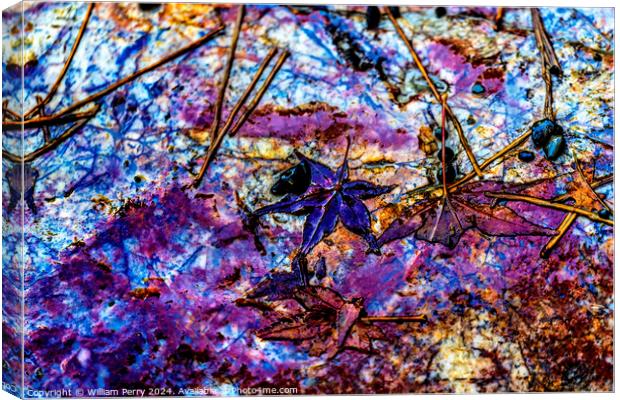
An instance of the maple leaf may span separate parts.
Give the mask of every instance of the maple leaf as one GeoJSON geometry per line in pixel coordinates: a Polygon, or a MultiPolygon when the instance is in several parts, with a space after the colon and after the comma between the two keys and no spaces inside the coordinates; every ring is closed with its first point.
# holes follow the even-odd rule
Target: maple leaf
{"type": "MultiPolygon", "coordinates": [[[[245,296],[249,299],[255,299],[262,298],[269,301],[280,300],[290,298],[291,294],[300,283],[300,277],[295,272],[283,271],[273,271],[258,282],[245,296]]],[[[314,266],[313,271],[313,275],[319,283],[326,275],[326,265],[324,257],[320,257],[314,266]]]]}
{"type": "Polygon", "coordinates": [[[567,192],[566,197],[572,199],[574,202],[575,206],[585,209],[598,211],[604,208],[610,209],[594,190],[591,185],[594,180],[594,171],[585,171],[581,166],[575,155],[573,153],[575,169],[571,175],[571,179],[567,185],[567,192]]]}
{"type": "Polygon", "coordinates": [[[425,200],[406,210],[404,218],[397,218],[377,240],[380,245],[415,234],[415,238],[433,243],[440,243],[450,248],[456,247],[466,230],[475,229],[487,235],[494,236],[555,236],[555,231],[530,222],[505,205],[498,203],[493,199],[486,196],[484,192],[494,192],[504,190],[509,186],[503,182],[485,181],[479,181],[463,185],[458,192],[432,200],[425,200]]]}
{"type": "Polygon", "coordinates": [[[349,181],[348,176],[348,164],[347,159],[351,140],[347,137],[347,147],[342,165],[335,171],[317,161],[311,160],[298,152],[294,154],[308,167],[310,174],[310,184],[306,191],[300,195],[289,193],[276,203],[259,209],[253,213],[258,216],[274,213],[305,214],[306,218],[303,230],[303,237],[299,252],[301,256],[308,254],[322,239],[334,231],[339,221],[350,231],[364,238],[372,252],[378,252],[379,248],[370,227],[370,214],[362,200],[373,198],[391,191],[394,186],[380,186],[363,180],[349,181]]]}
{"type": "Polygon", "coordinates": [[[368,353],[373,353],[372,341],[384,338],[383,332],[377,327],[361,319],[364,312],[362,299],[358,298],[348,301],[335,291],[331,289],[319,286],[307,286],[305,287],[297,287],[293,292],[293,297],[304,308],[304,312],[290,317],[285,317],[268,327],[257,332],[259,337],[266,340],[287,340],[305,343],[308,347],[310,356],[319,356],[326,354],[330,360],[345,348],[368,353]]]}

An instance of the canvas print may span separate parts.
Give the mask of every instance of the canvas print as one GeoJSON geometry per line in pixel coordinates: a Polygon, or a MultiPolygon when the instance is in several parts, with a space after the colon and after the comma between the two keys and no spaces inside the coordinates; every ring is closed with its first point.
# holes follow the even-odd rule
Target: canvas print
{"type": "Polygon", "coordinates": [[[222,3],[21,2],[3,12],[2,48],[3,389],[22,397],[208,396],[266,395],[583,391],[613,391],[614,61],[614,8],[547,8],[226,4],[222,3]]]}

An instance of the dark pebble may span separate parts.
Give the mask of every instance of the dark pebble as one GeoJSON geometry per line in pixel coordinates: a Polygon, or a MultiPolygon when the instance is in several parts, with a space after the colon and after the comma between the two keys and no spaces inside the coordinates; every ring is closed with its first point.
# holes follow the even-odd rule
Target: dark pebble
{"type": "Polygon", "coordinates": [[[447,13],[447,11],[445,7],[438,7],[436,8],[435,9],[435,13],[438,18],[440,18],[446,15],[447,13]]]}
{"type": "Polygon", "coordinates": [[[25,63],[24,68],[24,75],[29,75],[35,70],[38,65],[38,60],[36,59],[32,59],[25,63]]]}
{"type": "Polygon", "coordinates": [[[552,75],[557,76],[561,76],[562,74],[561,69],[558,67],[554,65],[555,66],[551,66],[549,71],[552,75]]]}
{"type": "Polygon", "coordinates": [[[551,161],[555,160],[564,153],[565,145],[565,138],[561,135],[553,135],[548,142],[544,147],[544,152],[547,159],[551,161]]]}
{"type": "Polygon", "coordinates": [[[271,188],[271,193],[276,196],[280,196],[291,193],[292,194],[301,194],[306,191],[310,184],[311,177],[310,172],[305,163],[302,162],[288,169],[281,174],[275,184],[271,188]]]}
{"type": "Polygon", "coordinates": [[[475,83],[472,88],[472,93],[478,95],[484,94],[485,93],[485,89],[483,85],[480,83],[475,83]]]}
{"type": "Polygon", "coordinates": [[[372,30],[374,30],[378,28],[380,21],[381,18],[381,14],[378,7],[376,6],[368,6],[367,9],[366,13],[366,17],[367,29],[372,30]]]}
{"type": "Polygon", "coordinates": [[[602,58],[601,54],[597,53],[596,52],[593,56],[594,61],[599,62],[603,61],[602,60],[602,58]]]}
{"type": "MultiPolygon", "coordinates": [[[[446,181],[447,183],[451,183],[455,181],[457,173],[455,167],[452,165],[447,165],[446,170],[447,170],[446,177],[446,181]]],[[[440,166],[440,168],[437,175],[437,180],[438,178],[440,185],[443,181],[443,170],[440,166]]]]}
{"type": "Polygon", "coordinates": [[[525,151],[520,151],[518,155],[519,160],[523,161],[524,162],[530,162],[534,160],[535,159],[535,155],[533,152],[523,150],[525,151]]]}
{"type": "Polygon", "coordinates": [[[161,7],[161,4],[157,3],[139,3],[138,6],[141,11],[143,11],[147,12],[156,10],[161,7]]]}
{"type": "MultiPolygon", "coordinates": [[[[453,161],[454,159],[454,152],[451,148],[447,147],[446,147],[445,151],[446,155],[446,162],[449,163],[453,161]]],[[[441,147],[438,151],[438,157],[440,161],[443,161],[442,158],[443,153],[441,147]]]]}
{"type": "Polygon", "coordinates": [[[6,66],[6,69],[7,73],[13,77],[21,77],[22,72],[22,68],[17,64],[9,62],[6,66]]]}
{"type": "Polygon", "coordinates": [[[610,211],[604,208],[598,212],[598,216],[601,218],[605,219],[609,219],[611,216],[611,215],[610,211]]]}
{"type": "MultiPolygon", "coordinates": [[[[436,127],[434,130],[434,135],[438,141],[439,139],[440,143],[442,139],[442,131],[441,127],[436,127]]],[[[449,133],[447,129],[445,131],[445,139],[448,139],[449,135],[449,133]]]]}
{"type": "Polygon", "coordinates": [[[390,11],[394,17],[395,18],[400,18],[401,16],[400,10],[399,7],[395,6],[392,6],[388,7],[390,11]]]}
{"type": "Polygon", "coordinates": [[[539,148],[545,145],[549,141],[550,137],[555,135],[560,137],[563,133],[563,128],[554,122],[549,119],[545,118],[534,123],[532,127],[532,140],[535,146],[535,147],[539,148]]]}

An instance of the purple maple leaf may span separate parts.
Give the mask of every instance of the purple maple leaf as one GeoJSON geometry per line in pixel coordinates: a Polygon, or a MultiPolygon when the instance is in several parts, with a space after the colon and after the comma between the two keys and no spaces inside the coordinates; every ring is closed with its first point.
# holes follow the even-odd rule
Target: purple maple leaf
{"type": "Polygon", "coordinates": [[[334,231],[339,221],[350,231],[364,238],[368,245],[371,252],[378,253],[379,248],[370,227],[370,214],[362,200],[373,198],[391,191],[394,187],[376,185],[370,182],[358,180],[349,182],[347,159],[351,141],[347,137],[347,145],[344,159],[342,164],[335,172],[325,165],[310,159],[298,152],[294,154],[307,166],[310,172],[310,184],[306,191],[300,195],[288,194],[279,202],[256,210],[254,214],[258,216],[273,213],[305,214],[306,218],[303,230],[303,239],[299,251],[298,257],[302,257],[309,253],[320,241],[334,231]]]}

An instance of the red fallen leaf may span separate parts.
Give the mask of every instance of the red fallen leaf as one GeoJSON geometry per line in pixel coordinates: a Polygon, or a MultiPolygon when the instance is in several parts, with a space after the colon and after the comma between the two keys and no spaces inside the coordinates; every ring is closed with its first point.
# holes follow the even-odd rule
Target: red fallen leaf
{"type": "Polygon", "coordinates": [[[134,298],[145,300],[150,297],[160,297],[160,292],[158,288],[156,287],[147,287],[145,288],[137,288],[129,292],[129,295],[134,298]]]}
{"type": "Polygon", "coordinates": [[[574,200],[574,205],[581,208],[595,211],[595,212],[607,207],[604,203],[592,188],[590,182],[594,181],[593,171],[585,171],[575,159],[575,170],[571,175],[571,180],[567,185],[567,192],[566,197],[570,198],[574,200]]]}
{"type": "MultiPolygon", "coordinates": [[[[535,224],[527,220],[505,205],[499,204],[492,198],[486,196],[484,192],[493,192],[504,191],[510,187],[503,182],[483,181],[463,185],[458,192],[450,193],[449,197],[443,197],[418,203],[406,211],[406,218],[399,218],[392,223],[381,236],[378,241],[380,245],[415,234],[415,238],[433,243],[440,243],[450,248],[455,248],[466,229],[476,229],[487,235],[494,236],[555,236],[556,231],[535,224]]],[[[512,186],[512,189],[521,189],[527,185],[512,186]]]]}
{"type": "Polygon", "coordinates": [[[359,319],[363,313],[362,299],[346,300],[336,292],[330,289],[318,286],[307,286],[294,289],[293,296],[305,311],[292,317],[285,317],[257,333],[260,338],[268,340],[287,340],[301,342],[308,346],[309,353],[312,357],[327,354],[328,359],[332,358],[345,348],[369,353],[373,351],[372,341],[376,339],[383,339],[383,334],[380,329],[359,319]]]}

